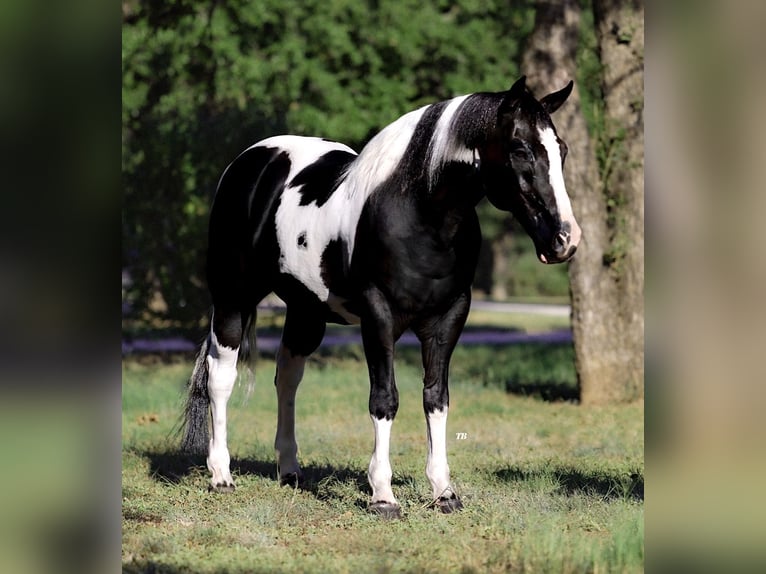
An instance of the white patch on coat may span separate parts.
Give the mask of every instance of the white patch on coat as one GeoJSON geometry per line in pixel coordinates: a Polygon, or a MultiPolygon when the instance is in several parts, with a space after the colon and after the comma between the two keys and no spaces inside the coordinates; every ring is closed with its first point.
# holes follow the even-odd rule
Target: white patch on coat
{"type": "Polygon", "coordinates": [[[398,504],[393,494],[391,486],[392,472],[389,457],[391,431],[393,420],[381,419],[371,416],[374,427],[375,439],[375,444],[368,471],[368,480],[372,490],[372,502],[386,502],[398,504]]]}
{"type": "Polygon", "coordinates": [[[445,163],[449,161],[460,161],[468,163],[473,163],[473,151],[466,146],[464,142],[458,140],[457,135],[452,127],[453,122],[460,107],[469,95],[462,95],[449,101],[436,124],[431,141],[431,155],[428,170],[428,180],[429,188],[434,182],[435,176],[445,163]]]}
{"type": "Polygon", "coordinates": [[[424,106],[402,116],[379,132],[362,150],[354,164],[349,167],[348,174],[344,184],[350,197],[358,195],[367,198],[379,184],[389,178],[399,163],[414,133],[415,129],[423,114],[429,106],[424,106]]]}
{"type": "Polygon", "coordinates": [[[335,150],[354,152],[345,145],[316,138],[306,138],[298,136],[280,136],[266,141],[263,145],[277,145],[288,153],[291,164],[290,170],[276,215],[276,231],[281,254],[279,263],[280,271],[295,277],[323,301],[328,301],[329,290],[322,280],[320,266],[322,254],[331,240],[340,238],[346,240],[355,229],[357,214],[352,226],[348,224],[349,211],[361,211],[361,207],[350,203],[340,188],[320,207],[313,201],[306,205],[301,205],[301,186],[291,187],[291,183],[295,176],[326,153],[335,150]],[[298,236],[302,236],[301,246],[298,243],[298,236]]]}
{"type": "Polygon", "coordinates": [[[368,143],[357,158],[348,166],[345,179],[320,208],[313,202],[301,206],[301,186],[291,187],[292,179],[305,168],[330,151],[339,150],[355,153],[348,146],[320,139],[297,136],[275,136],[255,145],[278,147],[288,153],[291,165],[285,188],[276,215],[277,237],[281,254],[279,263],[280,271],[294,276],[321,300],[332,304],[332,309],[350,322],[357,323],[358,318],[348,313],[342,306],[342,299],[331,295],[321,276],[321,257],[331,240],[341,240],[345,243],[349,262],[353,253],[356,230],[364,204],[379,184],[389,177],[398,164],[414,132],[415,127],[426,107],[406,114],[385,128],[368,143]],[[302,245],[298,246],[298,237],[303,235],[302,245]]]}

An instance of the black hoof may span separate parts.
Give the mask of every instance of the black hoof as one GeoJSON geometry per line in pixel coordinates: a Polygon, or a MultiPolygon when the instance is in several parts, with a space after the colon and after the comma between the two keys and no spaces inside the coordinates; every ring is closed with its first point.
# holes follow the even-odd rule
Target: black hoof
{"type": "Polygon", "coordinates": [[[280,477],[280,486],[289,486],[294,488],[298,487],[301,481],[301,477],[300,473],[290,473],[280,477]]]}
{"type": "Polygon", "coordinates": [[[436,505],[442,513],[449,514],[461,510],[463,507],[462,503],[458,497],[454,496],[450,498],[441,498],[436,501],[436,505]]]}
{"type": "Polygon", "coordinates": [[[208,490],[209,492],[230,493],[235,491],[235,485],[232,483],[218,483],[214,485],[209,483],[208,490]]]}
{"type": "Polygon", "coordinates": [[[401,511],[399,505],[383,501],[370,503],[369,510],[370,512],[377,515],[386,520],[395,519],[401,519],[401,511]]]}

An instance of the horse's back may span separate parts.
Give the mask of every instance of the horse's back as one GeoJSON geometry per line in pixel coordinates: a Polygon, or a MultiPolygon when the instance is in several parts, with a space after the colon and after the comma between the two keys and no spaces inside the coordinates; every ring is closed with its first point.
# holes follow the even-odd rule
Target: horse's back
{"type": "MultiPolygon", "coordinates": [[[[214,205],[234,200],[241,204],[247,204],[248,200],[263,198],[265,196],[280,195],[286,185],[290,185],[297,175],[326,156],[348,158],[347,164],[356,154],[353,150],[344,144],[318,138],[288,135],[268,137],[247,148],[224,170],[217,187],[214,205]]],[[[245,205],[250,212],[257,211],[257,205],[245,205]]]]}

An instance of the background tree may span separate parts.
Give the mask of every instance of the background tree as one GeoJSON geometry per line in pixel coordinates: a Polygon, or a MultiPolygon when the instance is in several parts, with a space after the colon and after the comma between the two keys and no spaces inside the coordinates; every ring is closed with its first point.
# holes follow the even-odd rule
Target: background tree
{"type": "Polygon", "coordinates": [[[602,67],[601,82],[604,110],[599,159],[607,210],[605,219],[609,241],[599,261],[590,261],[590,266],[573,266],[572,283],[574,308],[578,309],[573,325],[581,350],[578,354],[578,370],[581,374],[581,390],[583,403],[600,403],[632,400],[644,397],[644,188],[643,87],[644,17],[642,0],[593,0],[594,21],[602,67]],[[598,282],[605,285],[606,301],[590,301],[582,288],[583,276],[593,274],[598,282]],[[598,315],[606,328],[604,333],[599,332],[596,322],[587,317],[598,315]]]}
{"type": "Polygon", "coordinates": [[[593,1],[593,13],[582,10],[578,0],[538,3],[534,32],[529,37],[522,60],[522,68],[531,74],[529,84],[544,92],[559,88],[575,75],[586,91],[575,89],[567,104],[556,114],[556,123],[571,148],[565,173],[576,216],[584,232],[582,243],[569,269],[573,313],[572,317],[576,362],[582,404],[597,404],[633,400],[643,396],[643,13],[640,2],[593,1]],[[595,35],[582,35],[581,31],[594,29],[581,23],[594,17],[595,35]]]}

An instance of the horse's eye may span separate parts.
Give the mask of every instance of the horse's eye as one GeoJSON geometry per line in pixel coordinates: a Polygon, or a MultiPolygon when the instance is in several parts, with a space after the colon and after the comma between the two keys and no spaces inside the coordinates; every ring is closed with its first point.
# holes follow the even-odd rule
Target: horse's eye
{"type": "Polygon", "coordinates": [[[519,140],[514,140],[511,144],[510,148],[509,159],[517,161],[532,161],[532,154],[528,146],[523,142],[519,140]]]}

